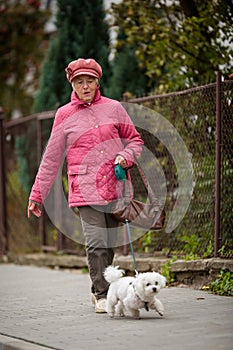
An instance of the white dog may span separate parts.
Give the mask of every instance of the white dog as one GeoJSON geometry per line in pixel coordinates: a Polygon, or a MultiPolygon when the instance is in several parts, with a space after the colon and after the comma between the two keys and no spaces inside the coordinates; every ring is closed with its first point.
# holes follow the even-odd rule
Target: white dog
{"type": "Polygon", "coordinates": [[[165,287],[166,283],[165,277],[158,273],[154,272],[139,273],[136,277],[123,277],[125,271],[118,268],[120,267],[108,266],[104,273],[105,280],[110,284],[107,296],[106,306],[106,310],[110,317],[114,317],[114,315],[121,316],[125,315],[124,311],[129,311],[133,317],[139,319],[140,315],[139,309],[144,308],[148,311],[151,309],[155,310],[162,316],[164,312],[164,308],[163,305],[156,297],[161,288],[165,287]]]}

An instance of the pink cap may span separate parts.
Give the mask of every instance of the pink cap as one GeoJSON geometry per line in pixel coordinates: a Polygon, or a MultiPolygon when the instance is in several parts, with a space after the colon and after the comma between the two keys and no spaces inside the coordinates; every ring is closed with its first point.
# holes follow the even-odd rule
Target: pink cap
{"type": "Polygon", "coordinates": [[[80,58],[78,59],[73,61],[69,63],[68,67],[65,69],[67,77],[70,83],[71,83],[74,78],[80,75],[88,75],[93,76],[99,79],[101,78],[102,74],[102,69],[100,65],[93,59],[86,59],[80,58]]]}

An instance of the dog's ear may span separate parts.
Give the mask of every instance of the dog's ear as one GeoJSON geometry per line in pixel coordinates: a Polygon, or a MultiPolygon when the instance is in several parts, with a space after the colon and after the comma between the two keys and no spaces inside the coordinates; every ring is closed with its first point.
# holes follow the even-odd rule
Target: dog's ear
{"type": "Polygon", "coordinates": [[[139,273],[138,275],[137,273],[136,280],[141,281],[141,282],[145,280],[145,273],[139,273]]]}

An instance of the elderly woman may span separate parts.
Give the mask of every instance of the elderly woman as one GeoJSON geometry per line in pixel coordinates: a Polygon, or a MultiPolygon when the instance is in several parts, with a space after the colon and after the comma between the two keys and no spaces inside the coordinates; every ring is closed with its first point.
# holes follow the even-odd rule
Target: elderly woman
{"type": "Polygon", "coordinates": [[[41,215],[40,205],[44,202],[62,162],[64,151],[67,159],[69,192],[68,197],[69,207],[78,207],[86,242],[86,250],[89,270],[92,283],[92,293],[96,313],[105,313],[105,302],[109,285],[103,277],[103,272],[107,266],[112,264],[114,253],[112,238],[116,238],[118,224],[111,216],[109,212],[109,204],[121,195],[121,187],[114,173],[114,165],[118,163],[124,168],[131,168],[134,163],[134,156],[139,157],[143,143],[130,118],[124,109],[118,101],[101,96],[99,82],[102,75],[102,67],[93,59],[86,59],[80,58],[71,62],[66,69],[67,78],[71,84],[73,89],[70,102],[57,110],[50,138],[29,197],[28,216],[32,213],[37,216],[41,215]]]}

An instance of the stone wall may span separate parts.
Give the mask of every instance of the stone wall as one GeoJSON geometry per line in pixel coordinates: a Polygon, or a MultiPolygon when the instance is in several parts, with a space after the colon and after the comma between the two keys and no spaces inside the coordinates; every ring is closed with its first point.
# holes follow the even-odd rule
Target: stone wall
{"type": "MultiPolygon", "coordinates": [[[[208,285],[217,278],[221,270],[229,271],[233,273],[233,259],[209,258],[211,259],[195,260],[190,261],[178,260],[171,263],[170,271],[174,276],[177,285],[184,285],[198,289],[208,285]]],[[[86,257],[82,257],[71,255],[62,255],[58,256],[53,254],[48,254],[40,253],[38,254],[32,254],[12,256],[2,258],[0,262],[5,263],[12,263],[24,265],[31,265],[59,269],[82,270],[87,270],[87,261],[86,257]]],[[[169,259],[164,258],[144,257],[136,257],[137,266],[138,272],[156,271],[160,272],[162,266],[166,264],[169,259]]],[[[128,255],[129,256],[116,256],[114,260],[114,264],[125,270],[127,274],[134,274],[134,266],[132,256],[128,255]]]]}

